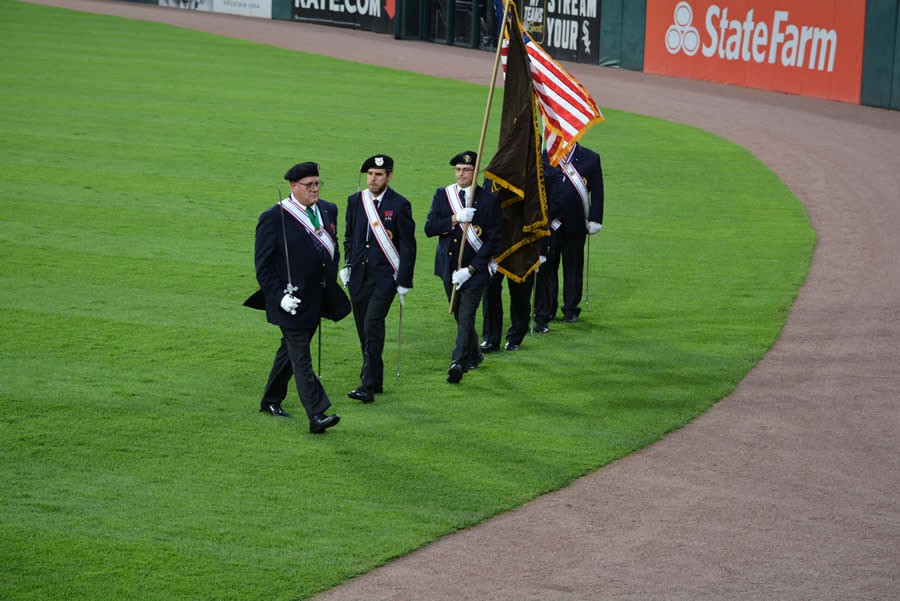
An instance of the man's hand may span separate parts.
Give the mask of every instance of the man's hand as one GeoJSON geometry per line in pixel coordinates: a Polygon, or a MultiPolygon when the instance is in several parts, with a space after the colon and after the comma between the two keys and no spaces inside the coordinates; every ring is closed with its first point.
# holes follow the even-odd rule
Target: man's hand
{"type": "Polygon", "coordinates": [[[293,315],[296,315],[297,309],[301,303],[300,299],[296,298],[291,294],[285,294],[281,300],[280,304],[282,309],[287,312],[293,315]]]}
{"type": "Polygon", "coordinates": [[[472,207],[468,207],[460,210],[455,216],[458,223],[468,223],[473,220],[476,209],[472,207]]]}
{"type": "Polygon", "coordinates": [[[405,303],[405,298],[406,294],[410,291],[410,289],[399,285],[396,287],[396,291],[399,296],[400,300],[400,304],[402,307],[405,303]]]}
{"type": "Polygon", "coordinates": [[[544,255],[540,255],[539,258],[539,264],[543,264],[547,261],[547,257],[544,255]]]}
{"type": "Polygon", "coordinates": [[[602,224],[592,221],[587,222],[587,230],[589,235],[593,235],[599,232],[602,228],[602,224]]]}
{"type": "Polygon", "coordinates": [[[452,274],[451,280],[455,287],[458,291],[472,276],[472,274],[468,268],[460,268],[462,269],[455,270],[452,274]]]}
{"type": "Polygon", "coordinates": [[[339,272],[339,277],[341,281],[343,286],[347,288],[350,277],[350,267],[343,267],[339,272]]]}

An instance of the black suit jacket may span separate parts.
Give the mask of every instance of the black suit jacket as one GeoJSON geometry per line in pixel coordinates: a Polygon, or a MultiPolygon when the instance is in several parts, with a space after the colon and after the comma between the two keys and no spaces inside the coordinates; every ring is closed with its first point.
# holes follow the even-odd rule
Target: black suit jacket
{"type": "Polygon", "coordinates": [[[255,268],[260,290],[244,303],[249,306],[263,304],[269,323],[288,328],[311,328],[318,324],[320,317],[337,320],[347,315],[350,309],[349,302],[337,282],[337,272],[340,255],[336,230],[338,212],[335,204],[320,199],[317,204],[322,220],[321,225],[335,243],[334,257],[330,256],[323,246],[289,213],[277,204],[261,214],[256,228],[255,249],[255,268]],[[288,274],[285,248],[288,254],[291,283],[300,289],[293,295],[302,301],[295,316],[281,309],[280,303],[288,283],[288,274]],[[261,295],[265,303],[259,303],[261,295]]]}
{"type": "MultiPolygon", "coordinates": [[[[558,232],[567,237],[585,237],[587,233],[582,202],[577,190],[560,167],[550,167],[545,150],[544,157],[544,175],[549,204],[549,215],[551,219],[559,219],[563,222],[558,232]]],[[[571,163],[580,174],[589,192],[590,202],[588,220],[602,224],[603,218],[604,196],[603,176],[600,155],[578,143],[572,157],[571,163]]]]}
{"type": "MultiPolygon", "coordinates": [[[[476,209],[473,221],[470,227],[475,227],[482,241],[481,249],[477,253],[467,241],[463,248],[462,267],[473,266],[476,271],[471,280],[471,285],[486,285],[490,277],[488,266],[493,257],[498,253],[502,232],[502,214],[497,200],[494,195],[480,187],[476,187],[475,197],[471,206],[476,209]]],[[[452,225],[453,212],[446,195],[445,188],[437,188],[434,194],[430,211],[426,220],[425,232],[428,237],[441,236],[442,240],[446,238],[447,250],[446,260],[441,268],[445,285],[451,281],[452,272],[457,269],[462,229],[460,224],[452,225]]]]}
{"type": "Polygon", "coordinates": [[[388,186],[383,196],[378,211],[382,223],[398,252],[399,258],[399,267],[395,281],[393,269],[375,238],[371,232],[366,240],[369,224],[365,210],[362,204],[362,193],[358,192],[348,197],[345,222],[344,253],[351,271],[348,287],[351,294],[356,294],[362,286],[365,273],[362,264],[367,263],[366,268],[375,280],[377,288],[387,294],[398,286],[412,288],[416,254],[415,226],[410,202],[388,186]]]}

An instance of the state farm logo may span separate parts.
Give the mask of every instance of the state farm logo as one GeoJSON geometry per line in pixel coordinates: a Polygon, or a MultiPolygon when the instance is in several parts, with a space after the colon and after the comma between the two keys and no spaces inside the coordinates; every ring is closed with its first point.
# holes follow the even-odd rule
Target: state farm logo
{"type": "Polygon", "coordinates": [[[703,41],[698,29],[692,25],[694,16],[691,4],[683,0],[674,7],[674,24],[668,27],[665,36],[665,47],[672,56],[682,52],[690,58],[700,52],[704,57],[729,61],[775,65],[819,71],[833,72],[838,45],[838,33],[836,29],[794,22],[789,11],[776,9],[770,13],[757,12],[754,8],[749,8],[742,14],[732,7],[713,4],[708,7],[703,21],[705,25],[705,35],[703,41]]]}
{"type": "Polygon", "coordinates": [[[666,47],[669,53],[674,55],[681,51],[689,56],[693,56],[698,50],[700,46],[700,39],[698,30],[691,25],[693,20],[693,10],[689,3],[682,1],[677,4],[674,11],[674,19],[675,23],[669,27],[666,33],[665,40],[666,47]]]}

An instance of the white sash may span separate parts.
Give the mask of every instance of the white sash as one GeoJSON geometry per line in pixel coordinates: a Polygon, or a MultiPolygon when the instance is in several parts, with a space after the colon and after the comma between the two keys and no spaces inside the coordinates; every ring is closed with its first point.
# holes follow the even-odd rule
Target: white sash
{"type": "Polygon", "coordinates": [[[589,193],[582,178],[570,161],[568,156],[559,163],[564,173],[575,188],[581,199],[586,224],[588,220],[590,203],[589,202],[589,193]]]}
{"type": "MultiPolygon", "coordinates": [[[[333,260],[336,248],[335,242],[323,227],[315,228],[306,212],[305,208],[291,196],[281,201],[282,207],[304,227],[328,252],[333,260]]],[[[319,223],[322,224],[322,214],[314,204],[314,208],[319,218],[319,223]]]]}
{"type": "Polygon", "coordinates": [[[394,273],[394,278],[396,281],[398,273],[400,260],[398,251],[384,227],[374,203],[374,198],[368,190],[362,190],[361,195],[362,203],[368,219],[368,223],[381,249],[392,268],[394,273]]]}
{"type": "MultiPolygon", "coordinates": [[[[458,193],[459,189],[458,185],[454,184],[446,187],[445,192],[452,211],[455,216],[461,209],[465,208],[460,201],[458,193]]],[[[465,227],[466,237],[468,242],[477,253],[479,251],[483,243],[473,227],[465,227]]],[[[474,185],[471,189],[474,195],[474,185]]]]}

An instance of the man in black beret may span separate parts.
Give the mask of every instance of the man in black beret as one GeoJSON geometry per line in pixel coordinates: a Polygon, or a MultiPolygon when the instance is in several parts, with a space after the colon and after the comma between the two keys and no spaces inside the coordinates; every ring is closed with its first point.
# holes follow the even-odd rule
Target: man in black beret
{"type": "Polygon", "coordinates": [[[447,378],[450,383],[459,383],[464,373],[477,367],[483,358],[475,329],[475,314],[491,275],[490,259],[497,253],[502,232],[502,215],[496,197],[474,184],[476,176],[475,172],[476,153],[467,150],[454,156],[450,161],[455,173],[456,184],[436,189],[425,225],[426,236],[446,237],[446,256],[440,269],[447,297],[454,300],[453,312],[457,322],[457,333],[447,378]]]}
{"type": "Polygon", "coordinates": [[[344,242],[346,264],[339,275],[350,294],[355,322],[363,358],[359,385],[348,393],[348,397],[367,403],[374,401],[376,393],[383,393],[383,352],[385,341],[385,321],[395,296],[399,295],[401,305],[405,304],[405,297],[412,287],[416,253],[415,226],[410,202],[388,186],[393,176],[393,158],[384,154],[378,154],[364,160],[360,172],[366,176],[366,189],[348,196],[344,242]]]}
{"type": "Polygon", "coordinates": [[[280,327],[282,336],[260,404],[260,411],[274,416],[290,417],[282,408],[290,378],[294,377],[300,401],[307,415],[311,433],[321,433],[339,422],[340,416],[325,414],[331,404],[327,394],[313,369],[310,344],[323,315],[336,321],[350,312],[349,303],[336,281],[340,255],[337,240],[336,226],[338,213],[336,205],[319,198],[321,184],[318,164],[306,161],[293,166],[284,174],[291,190],[291,195],[261,214],[256,228],[255,247],[255,268],[260,291],[244,304],[265,309],[268,322],[280,327]],[[255,303],[262,297],[264,305],[255,303]]]}
{"type": "MultiPolygon", "coordinates": [[[[434,274],[443,280],[444,272],[447,267],[447,259],[449,252],[450,232],[447,232],[438,234],[438,238],[435,255],[434,274]]],[[[466,166],[465,165],[471,166],[474,171],[475,160],[477,155],[474,151],[463,151],[450,159],[449,164],[455,167],[458,165],[466,166]]],[[[457,174],[457,181],[459,178],[459,171],[457,174]]]]}

